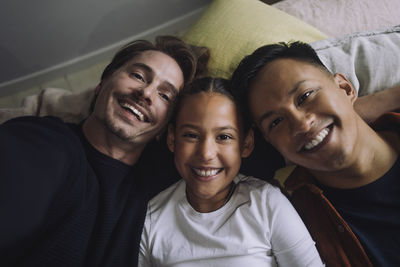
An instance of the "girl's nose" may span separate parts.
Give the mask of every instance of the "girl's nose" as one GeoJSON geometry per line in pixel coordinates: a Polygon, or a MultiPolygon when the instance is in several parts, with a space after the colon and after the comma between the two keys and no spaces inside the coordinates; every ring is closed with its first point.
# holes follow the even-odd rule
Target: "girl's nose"
{"type": "Polygon", "coordinates": [[[199,151],[198,149],[199,156],[202,160],[207,161],[208,161],[214,158],[216,155],[217,148],[215,142],[210,138],[203,140],[200,144],[199,151]]]}

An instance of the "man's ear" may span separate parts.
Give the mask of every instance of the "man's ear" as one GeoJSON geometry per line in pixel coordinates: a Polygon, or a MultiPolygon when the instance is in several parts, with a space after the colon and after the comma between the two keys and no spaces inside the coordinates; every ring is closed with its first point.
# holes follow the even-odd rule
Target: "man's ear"
{"type": "Polygon", "coordinates": [[[245,158],[249,157],[252,152],[254,148],[254,133],[253,129],[250,129],[246,135],[244,139],[244,141],[242,147],[241,157],[245,158]]]}
{"type": "Polygon", "coordinates": [[[174,152],[175,143],[174,136],[174,126],[171,124],[169,124],[168,127],[167,141],[167,145],[170,151],[173,152],[174,152]]]}
{"type": "Polygon", "coordinates": [[[353,105],[357,98],[357,93],[355,89],[351,83],[344,75],[340,73],[336,73],[335,75],[334,73],[334,79],[339,88],[345,90],[346,94],[349,98],[353,105]]]}

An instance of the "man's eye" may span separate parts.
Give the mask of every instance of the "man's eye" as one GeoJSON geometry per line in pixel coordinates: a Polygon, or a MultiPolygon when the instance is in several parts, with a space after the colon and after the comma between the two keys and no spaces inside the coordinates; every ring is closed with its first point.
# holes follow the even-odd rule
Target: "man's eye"
{"type": "Polygon", "coordinates": [[[218,136],[217,139],[218,140],[228,140],[232,139],[232,136],[231,136],[227,134],[222,134],[218,136]]]}
{"type": "Polygon", "coordinates": [[[301,105],[313,92],[313,90],[309,90],[311,91],[308,91],[302,95],[298,98],[298,105],[301,105]]]}
{"type": "Polygon", "coordinates": [[[271,122],[269,129],[270,128],[271,129],[277,126],[283,119],[284,118],[278,118],[274,120],[271,122]]]}
{"type": "Polygon", "coordinates": [[[169,100],[171,99],[169,95],[164,93],[160,93],[159,95],[164,99],[167,101],[171,101],[169,100]]]}
{"type": "Polygon", "coordinates": [[[138,73],[133,72],[132,74],[131,72],[131,76],[132,76],[138,80],[143,81],[141,82],[145,82],[145,81],[142,75],[138,73]]]}

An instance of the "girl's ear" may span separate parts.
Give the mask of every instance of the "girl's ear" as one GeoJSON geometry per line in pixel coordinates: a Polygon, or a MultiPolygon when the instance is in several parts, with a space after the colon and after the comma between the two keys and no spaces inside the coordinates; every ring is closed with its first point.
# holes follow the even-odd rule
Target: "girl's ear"
{"type": "Polygon", "coordinates": [[[336,73],[334,76],[334,79],[336,83],[341,89],[345,90],[346,94],[349,98],[353,105],[357,98],[357,93],[355,89],[351,83],[344,75],[340,73],[336,73]]]}
{"type": "Polygon", "coordinates": [[[249,157],[252,152],[254,148],[254,132],[252,128],[251,128],[246,135],[244,139],[244,141],[242,147],[241,157],[245,158],[249,157]]]}
{"type": "Polygon", "coordinates": [[[170,151],[173,152],[174,152],[175,143],[174,136],[174,128],[172,124],[169,124],[168,127],[167,141],[167,145],[170,151]]]}

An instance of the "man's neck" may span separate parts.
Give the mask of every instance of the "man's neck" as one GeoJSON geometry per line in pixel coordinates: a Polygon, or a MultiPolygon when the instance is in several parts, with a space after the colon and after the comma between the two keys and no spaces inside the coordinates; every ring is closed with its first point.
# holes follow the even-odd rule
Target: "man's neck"
{"type": "Polygon", "coordinates": [[[143,150],[144,150],[145,144],[138,144],[130,143],[116,136],[105,128],[103,124],[96,122],[94,118],[89,117],[83,124],[83,133],[90,144],[99,151],[104,154],[110,157],[120,161],[128,165],[134,165],[139,159],[143,150]]]}
{"type": "Polygon", "coordinates": [[[325,185],[336,188],[348,189],[360,187],[375,181],[387,173],[394,164],[399,155],[399,137],[397,133],[393,132],[376,132],[367,126],[368,127],[360,131],[361,133],[359,142],[357,143],[354,155],[349,159],[350,163],[343,168],[336,171],[329,172],[309,170],[318,181],[325,185]]]}

